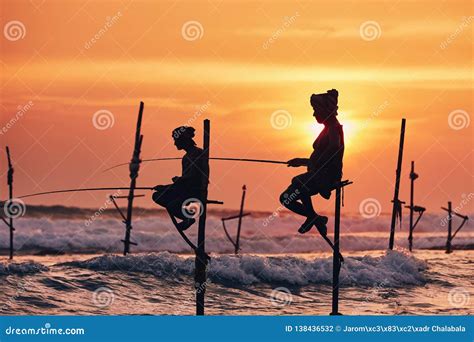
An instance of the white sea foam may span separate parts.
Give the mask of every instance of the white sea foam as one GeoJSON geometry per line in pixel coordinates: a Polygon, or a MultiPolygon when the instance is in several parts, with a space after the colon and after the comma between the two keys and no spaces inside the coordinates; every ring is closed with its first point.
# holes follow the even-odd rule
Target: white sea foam
{"type": "Polygon", "coordinates": [[[39,263],[33,262],[23,262],[21,263],[0,263],[0,276],[9,275],[18,275],[33,274],[48,270],[49,268],[39,263]]]}
{"type": "MultiPolygon", "coordinates": [[[[259,283],[301,286],[312,284],[330,284],[332,277],[332,258],[314,259],[307,259],[289,256],[281,256],[271,257],[252,255],[233,256],[225,255],[212,257],[208,270],[209,278],[212,282],[230,285],[247,285],[259,283]]],[[[410,285],[422,285],[427,281],[424,274],[427,267],[426,263],[412,256],[400,251],[387,251],[385,255],[378,257],[365,256],[361,257],[348,257],[342,267],[340,278],[342,286],[366,286],[399,287],[410,285]]],[[[76,261],[60,264],[64,266],[84,268],[99,271],[109,271],[132,272],[153,274],[162,279],[178,279],[183,276],[192,276],[194,271],[194,257],[183,257],[166,252],[124,256],[112,255],[106,255],[83,261],[76,261]]]]}
{"type": "MultiPolygon", "coordinates": [[[[86,224],[88,216],[75,213],[74,219],[57,218],[52,220],[44,217],[24,217],[16,220],[15,245],[25,252],[46,250],[61,251],[69,253],[98,252],[119,252],[124,248],[120,241],[124,236],[124,225],[117,219],[109,215],[102,215],[95,220],[86,224]]],[[[296,232],[302,220],[292,215],[284,215],[274,218],[269,224],[265,224],[268,215],[264,214],[243,218],[241,242],[242,253],[309,253],[319,251],[330,251],[327,244],[313,231],[302,236],[296,232]]],[[[137,242],[139,246],[132,246],[132,252],[149,252],[168,251],[178,253],[189,253],[190,249],[183,241],[166,215],[155,215],[137,216],[133,223],[132,240],[137,242]]],[[[382,216],[370,219],[347,215],[342,218],[341,227],[341,250],[346,251],[381,250],[387,248],[390,217],[382,216]]],[[[416,229],[414,236],[414,249],[427,248],[441,248],[446,244],[447,227],[443,226],[442,215],[426,214],[416,229]]],[[[219,253],[229,253],[233,251],[233,246],[225,237],[219,215],[211,214],[208,219],[206,232],[207,236],[206,245],[208,251],[219,253]]],[[[453,245],[474,245],[474,234],[467,226],[454,238],[453,245]]],[[[407,231],[406,227],[401,230],[397,228],[396,237],[396,246],[407,247],[407,231]]],[[[8,230],[4,229],[0,231],[0,249],[8,249],[8,230]]],[[[196,242],[197,224],[185,232],[196,242]]],[[[236,222],[228,222],[227,226],[232,236],[235,236],[236,222]]],[[[332,220],[330,216],[329,233],[332,234],[332,220]]]]}

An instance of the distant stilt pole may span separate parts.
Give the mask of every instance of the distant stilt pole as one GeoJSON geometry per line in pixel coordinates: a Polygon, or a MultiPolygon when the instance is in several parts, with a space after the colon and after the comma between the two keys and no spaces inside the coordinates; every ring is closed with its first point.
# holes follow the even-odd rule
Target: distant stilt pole
{"type": "Polygon", "coordinates": [[[195,278],[196,300],[196,315],[204,315],[205,307],[206,275],[206,271],[208,260],[205,250],[205,236],[207,205],[209,174],[209,160],[210,138],[210,122],[207,118],[204,122],[204,133],[203,146],[204,152],[202,157],[205,169],[203,170],[204,174],[202,188],[202,192],[200,200],[202,201],[202,212],[199,218],[198,235],[198,242],[196,251],[195,266],[195,278]]]}
{"type": "MultiPolygon", "coordinates": [[[[8,146],[6,146],[6,151],[8,164],[8,168],[7,181],[9,188],[9,201],[10,205],[12,203],[13,195],[13,175],[14,171],[11,160],[10,151],[8,146]]],[[[13,259],[14,251],[14,231],[13,216],[9,215],[10,240],[9,259],[13,259]]]]}
{"type": "Polygon", "coordinates": [[[240,248],[240,237],[242,220],[243,214],[244,206],[246,191],[246,185],[243,185],[242,190],[242,195],[240,208],[238,222],[237,234],[236,239],[235,250],[235,254],[236,256],[239,252],[240,248]]]}
{"type": "Polygon", "coordinates": [[[452,203],[450,200],[448,203],[448,233],[446,247],[446,253],[452,253],[452,244],[451,246],[452,238],[452,203]]]}
{"type": "Polygon", "coordinates": [[[336,189],[335,210],[334,236],[333,264],[332,297],[332,310],[331,315],[341,315],[338,310],[339,298],[339,277],[341,265],[341,261],[339,256],[340,252],[339,240],[340,230],[340,222],[341,200],[341,188],[339,185],[336,189]]]}
{"type": "Polygon", "coordinates": [[[446,245],[446,253],[452,253],[452,241],[458,233],[468,221],[469,217],[452,210],[452,203],[448,201],[448,208],[442,207],[440,208],[443,210],[447,212],[448,212],[448,233],[446,245]],[[453,215],[458,217],[462,219],[462,221],[460,224],[454,232],[452,230],[452,225],[453,215]]]}
{"type": "Polygon", "coordinates": [[[389,249],[392,250],[394,246],[395,229],[397,214],[401,209],[401,203],[399,200],[399,189],[401,173],[403,155],[404,141],[406,120],[407,119],[403,118],[401,124],[401,129],[399,146],[399,150],[397,166],[396,173],[396,179],[394,193],[392,213],[390,234],[389,245],[389,249]]]}
{"type": "Polygon", "coordinates": [[[144,102],[140,102],[140,105],[137,122],[135,139],[134,148],[131,160],[129,164],[130,174],[130,187],[128,197],[127,196],[128,201],[126,218],[124,222],[125,224],[125,237],[122,241],[124,244],[124,248],[123,255],[127,255],[130,251],[130,245],[138,245],[130,240],[131,235],[132,225],[133,201],[135,196],[134,193],[136,186],[136,180],[138,177],[138,173],[140,165],[140,156],[141,148],[143,140],[143,136],[141,133],[141,125],[144,106],[144,102]]]}
{"type": "Polygon", "coordinates": [[[410,183],[410,206],[409,227],[409,238],[408,236],[409,244],[409,250],[412,251],[413,241],[413,231],[414,227],[413,227],[414,205],[414,182],[417,177],[418,177],[415,172],[414,169],[414,161],[411,162],[410,183]]]}

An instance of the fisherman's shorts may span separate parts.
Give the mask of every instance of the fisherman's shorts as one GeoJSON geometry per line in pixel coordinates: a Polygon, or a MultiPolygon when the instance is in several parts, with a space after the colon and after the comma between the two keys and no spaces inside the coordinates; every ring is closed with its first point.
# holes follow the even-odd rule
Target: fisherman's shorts
{"type": "Polygon", "coordinates": [[[323,191],[326,191],[334,185],[339,179],[335,179],[335,177],[330,176],[324,172],[315,173],[317,172],[307,172],[296,176],[292,179],[291,186],[294,190],[298,189],[302,193],[312,196],[317,194],[323,191]]]}
{"type": "Polygon", "coordinates": [[[182,186],[178,186],[175,184],[166,185],[158,186],[152,196],[153,201],[163,207],[168,208],[178,208],[182,207],[184,203],[198,197],[198,194],[194,191],[190,191],[186,188],[182,186]]]}

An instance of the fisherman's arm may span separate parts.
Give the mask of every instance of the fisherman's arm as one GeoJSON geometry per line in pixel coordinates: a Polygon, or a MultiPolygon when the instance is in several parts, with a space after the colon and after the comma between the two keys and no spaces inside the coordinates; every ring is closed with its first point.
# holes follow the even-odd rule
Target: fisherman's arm
{"type": "Polygon", "coordinates": [[[204,173],[204,172],[200,170],[199,166],[201,162],[201,160],[197,159],[199,160],[194,160],[194,161],[191,167],[189,168],[180,176],[173,177],[172,179],[175,184],[178,183],[182,183],[189,184],[195,182],[195,181],[200,179],[204,173]]]}
{"type": "Polygon", "coordinates": [[[287,160],[288,167],[295,167],[308,166],[309,162],[309,158],[294,158],[288,161],[287,160]]]}

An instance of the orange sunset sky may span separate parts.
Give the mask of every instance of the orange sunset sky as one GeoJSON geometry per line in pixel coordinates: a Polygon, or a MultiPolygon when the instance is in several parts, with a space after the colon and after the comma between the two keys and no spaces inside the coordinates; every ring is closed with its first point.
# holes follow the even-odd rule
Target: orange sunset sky
{"type": "MultiPolygon", "coordinates": [[[[103,174],[106,167],[130,160],[139,101],[145,101],[142,158],[181,156],[171,141],[171,129],[189,123],[197,128],[197,142],[202,145],[202,119],[211,118],[211,156],[286,160],[311,154],[313,140],[321,128],[314,121],[309,101],[310,94],[333,88],[339,89],[339,118],[345,129],[346,139],[344,174],[355,182],[346,192],[344,212],[358,213],[360,202],[369,197],[380,201],[383,212],[390,212],[401,118],[407,117],[404,163],[400,199],[409,200],[409,162],[414,159],[420,177],[416,182],[416,202],[434,213],[450,199],[455,207],[473,191],[473,125],[470,121],[473,111],[473,6],[471,1],[100,1],[2,0],[0,5],[1,43],[0,105],[1,115],[0,197],[6,198],[6,161],[3,151],[4,145],[10,145],[15,169],[15,195],[65,188],[104,186],[127,186],[129,182],[127,166],[103,174]],[[99,122],[92,120],[98,111],[111,121],[99,122]]],[[[225,208],[238,208],[243,183],[248,187],[248,209],[273,211],[279,206],[278,196],[296,174],[305,171],[284,166],[213,161],[211,165],[210,198],[225,201],[225,208]]],[[[95,192],[29,198],[26,204],[56,204],[98,207],[104,203],[106,193],[95,192]]],[[[137,185],[144,186],[170,182],[170,178],[180,172],[179,161],[142,164],[137,185]]],[[[333,202],[315,199],[316,207],[326,211],[333,210],[333,202]]],[[[151,198],[137,198],[137,206],[153,207],[151,198]]],[[[470,201],[460,211],[471,212],[474,206],[470,201]]]]}

